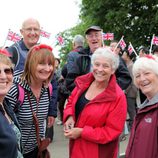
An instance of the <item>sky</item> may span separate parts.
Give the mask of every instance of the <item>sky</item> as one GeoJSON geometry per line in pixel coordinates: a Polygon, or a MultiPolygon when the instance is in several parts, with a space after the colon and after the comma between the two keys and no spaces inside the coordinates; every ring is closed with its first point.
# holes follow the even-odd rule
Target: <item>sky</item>
{"type": "Polygon", "coordinates": [[[6,0],[1,2],[0,17],[1,21],[0,30],[0,46],[3,46],[5,43],[5,46],[9,46],[14,43],[8,40],[5,42],[8,32],[9,29],[14,32],[20,34],[20,30],[22,22],[26,19],[32,17],[36,19],[40,22],[40,24],[44,31],[51,33],[50,39],[45,38],[41,38],[41,42],[46,44],[53,45],[55,36],[58,33],[75,26],[79,21],[79,16],[80,10],[79,5],[81,2],[81,0],[24,0],[6,0]]]}

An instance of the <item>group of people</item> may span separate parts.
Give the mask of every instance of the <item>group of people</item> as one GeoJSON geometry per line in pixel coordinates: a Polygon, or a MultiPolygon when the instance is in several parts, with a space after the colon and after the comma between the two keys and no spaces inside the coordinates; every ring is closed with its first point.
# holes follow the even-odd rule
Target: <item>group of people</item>
{"type": "Polygon", "coordinates": [[[67,63],[67,75],[65,79],[67,87],[71,92],[71,94],[64,110],[64,116],[63,120],[64,126],[64,135],[70,139],[70,158],[86,158],[91,157],[97,158],[102,157],[109,158],[115,158],[118,156],[119,146],[119,137],[123,131],[127,115],[126,108],[129,115],[129,125],[130,137],[125,156],[127,158],[156,158],[158,155],[158,141],[157,137],[158,131],[157,129],[158,125],[158,112],[157,99],[158,91],[157,86],[158,77],[157,72],[158,62],[158,58],[149,53],[149,51],[144,47],[140,48],[140,57],[136,57],[136,54],[130,52],[126,49],[122,51],[120,46],[118,45],[118,41],[111,41],[110,46],[103,46],[102,41],[102,29],[98,26],[91,26],[85,31],[85,35],[88,46],[88,48],[83,48],[82,51],[78,51],[68,54],[67,63]],[[138,94],[142,94],[144,98],[138,98],[141,99],[139,106],[137,105],[138,94]]]}
{"type": "Polygon", "coordinates": [[[0,146],[4,146],[0,150],[0,157],[15,158],[38,158],[38,148],[37,131],[34,118],[34,113],[39,123],[39,134],[42,139],[46,137],[47,130],[53,126],[57,113],[57,99],[58,99],[60,112],[60,118],[64,127],[63,132],[65,136],[70,139],[69,148],[69,158],[117,158],[119,154],[119,146],[120,136],[123,132],[125,123],[127,118],[127,110],[129,114],[129,123],[130,137],[125,156],[127,158],[154,158],[158,157],[158,76],[158,57],[150,54],[137,58],[125,49],[122,53],[117,41],[112,41],[109,46],[103,46],[102,39],[102,29],[98,26],[91,26],[85,32],[85,38],[80,35],[76,35],[73,42],[74,46],[72,51],[68,55],[66,64],[61,72],[57,72],[57,68],[60,61],[54,57],[52,48],[45,44],[38,44],[40,33],[40,23],[35,19],[31,18],[24,21],[20,31],[23,37],[20,41],[5,49],[0,49],[0,125],[1,129],[0,136],[0,146]],[[59,100],[57,94],[58,81],[62,81],[68,93],[63,97],[61,92],[59,100]],[[136,107],[136,99],[138,91],[144,95],[145,101],[136,107]],[[89,48],[84,48],[85,39],[89,48]],[[67,104],[64,103],[67,98],[67,104]]]}
{"type": "Polygon", "coordinates": [[[0,104],[1,114],[0,112],[1,121],[0,144],[3,148],[0,149],[0,157],[13,158],[35,158],[39,157],[39,149],[37,135],[37,125],[35,121],[34,116],[36,116],[38,124],[39,134],[40,139],[44,139],[47,135],[46,134],[46,130],[52,127],[54,123],[57,112],[56,101],[57,103],[57,84],[54,78],[55,66],[55,58],[53,54],[52,49],[49,45],[37,43],[39,39],[40,35],[40,24],[36,19],[30,18],[23,22],[22,27],[20,31],[23,37],[20,41],[5,49],[1,48],[0,53],[0,104]]]}

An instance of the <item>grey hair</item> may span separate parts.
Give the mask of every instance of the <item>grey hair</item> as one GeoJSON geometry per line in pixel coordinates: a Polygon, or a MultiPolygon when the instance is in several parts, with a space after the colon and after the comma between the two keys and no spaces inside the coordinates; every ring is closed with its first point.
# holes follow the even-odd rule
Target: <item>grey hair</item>
{"type": "Polygon", "coordinates": [[[84,46],[84,44],[85,40],[83,36],[78,34],[77,36],[76,34],[73,40],[73,44],[74,43],[79,46],[84,46]]]}
{"type": "Polygon", "coordinates": [[[116,71],[117,67],[118,69],[119,63],[119,56],[114,53],[108,48],[100,48],[96,49],[96,50],[93,54],[91,58],[91,62],[93,66],[95,61],[99,56],[100,58],[100,56],[110,60],[111,61],[111,65],[113,70],[116,71]]]}
{"type": "Polygon", "coordinates": [[[132,70],[134,78],[134,82],[136,78],[136,76],[139,72],[141,70],[150,70],[156,74],[157,76],[158,74],[158,57],[153,55],[150,55],[150,58],[146,57],[141,57],[136,60],[133,66],[133,70],[132,70]]]}

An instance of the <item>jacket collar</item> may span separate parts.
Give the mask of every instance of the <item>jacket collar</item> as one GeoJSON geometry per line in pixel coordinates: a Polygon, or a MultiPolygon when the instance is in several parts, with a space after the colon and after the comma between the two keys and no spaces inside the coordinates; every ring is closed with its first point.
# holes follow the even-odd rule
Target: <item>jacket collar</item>
{"type": "MultiPolygon", "coordinates": [[[[112,75],[109,81],[109,83],[106,89],[100,94],[93,99],[93,101],[101,102],[106,101],[114,101],[116,98],[116,88],[117,82],[116,84],[116,79],[115,75],[112,75]]],[[[75,81],[76,85],[82,93],[83,92],[90,86],[90,84],[94,81],[94,77],[92,73],[88,73],[88,74],[78,77],[75,81]]]]}

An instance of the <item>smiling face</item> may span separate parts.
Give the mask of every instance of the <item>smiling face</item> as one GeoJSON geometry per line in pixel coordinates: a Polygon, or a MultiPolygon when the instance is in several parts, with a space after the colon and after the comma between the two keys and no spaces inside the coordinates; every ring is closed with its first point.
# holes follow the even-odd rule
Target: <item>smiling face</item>
{"type": "Polygon", "coordinates": [[[44,63],[39,63],[36,68],[35,72],[35,76],[37,81],[42,83],[46,81],[46,79],[47,81],[50,76],[51,76],[53,69],[53,67],[51,63],[46,62],[44,63]]]}
{"type": "Polygon", "coordinates": [[[13,78],[13,72],[11,68],[7,65],[2,63],[0,63],[0,101],[2,101],[5,96],[8,92],[11,87],[13,78]]]}
{"type": "Polygon", "coordinates": [[[102,35],[101,31],[92,30],[90,31],[89,32],[86,36],[87,42],[90,48],[90,49],[92,52],[93,53],[97,48],[102,47],[102,35]]]}
{"type": "Polygon", "coordinates": [[[155,94],[158,93],[158,75],[157,75],[152,71],[149,69],[140,69],[137,73],[136,75],[135,73],[135,79],[134,79],[136,84],[138,88],[140,88],[142,92],[146,95],[148,99],[152,99],[150,98],[154,97],[155,94]]]}
{"type": "Polygon", "coordinates": [[[108,83],[110,78],[113,73],[114,75],[114,70],[112,68],[112,64],[111,60],[106,58],[102,56],[98,57],[97,57],[94,62],[92,66],[93,68],[93,73],[94,77],[97,82],[104,82],[108,83]]]}
{"type": "Polygon", "coordinates": [[[23,39],[25,43],[25,44],[28,48],[28,49],[37,44],[38,41],[40,37],[40,25],[38,21],[34,19],[26,19],[28,20],[24,21],[22,28],[20,31],[23,37],[23,39]]]}

